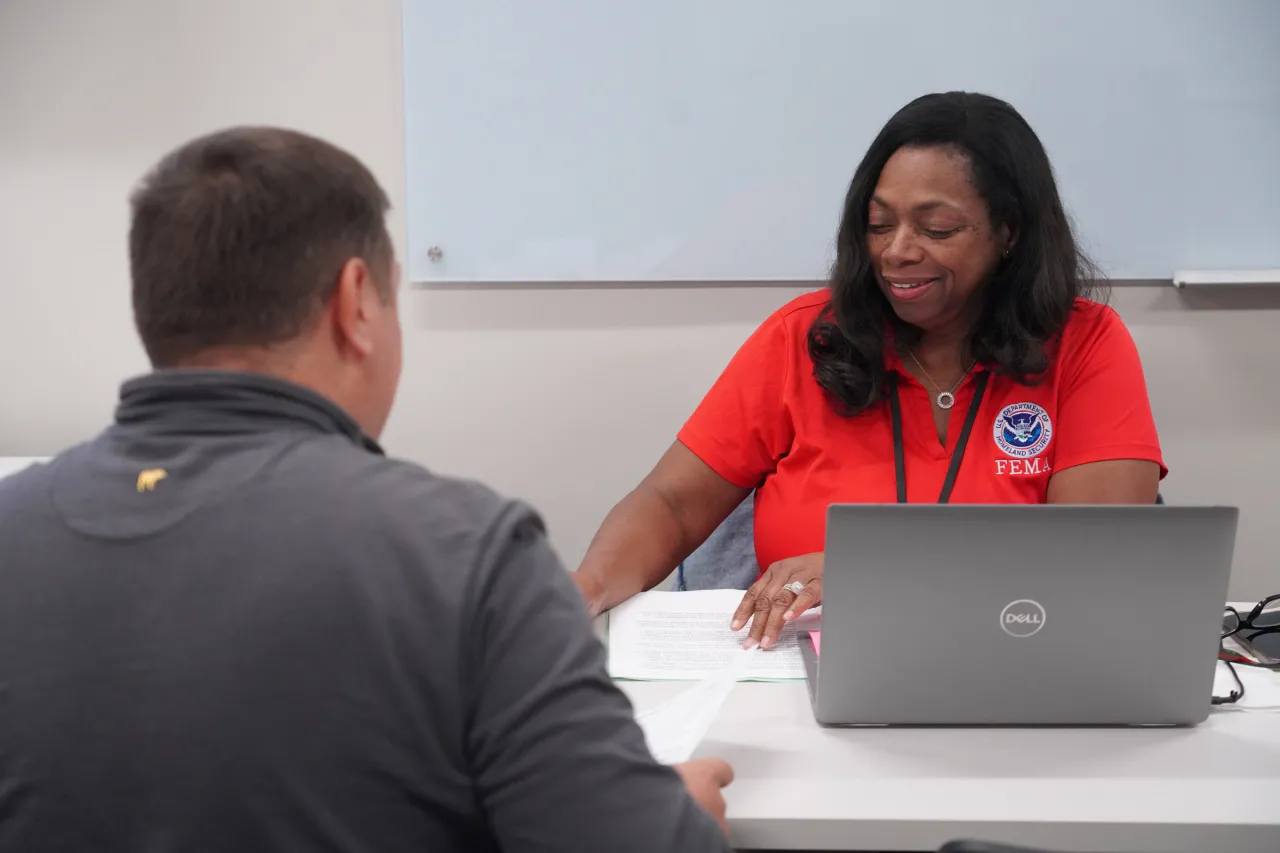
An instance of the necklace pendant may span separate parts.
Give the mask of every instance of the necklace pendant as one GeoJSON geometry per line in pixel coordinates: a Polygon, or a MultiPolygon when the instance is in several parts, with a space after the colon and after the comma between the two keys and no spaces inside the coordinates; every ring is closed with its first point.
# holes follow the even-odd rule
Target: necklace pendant
{"type": "Polygon", "coordinates": [[[955,396],[950,392],[944,391],[937,394],[935,401],[938,407],[944,410],[949,410],[955,405],[955,396]]]}

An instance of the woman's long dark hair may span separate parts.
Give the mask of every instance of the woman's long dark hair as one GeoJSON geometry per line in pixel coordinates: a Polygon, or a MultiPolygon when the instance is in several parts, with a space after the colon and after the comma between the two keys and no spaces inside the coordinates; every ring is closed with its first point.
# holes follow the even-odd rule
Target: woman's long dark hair
{"type": "Polygon", "coordinates": [[[876,137],[856,170],[846,196],[831,281],[831,303],[808,330],[808,349],[814,365],[814,377],[840,413],[853,416],[882,399],[886,381],[884,354],[890,328],[896,341],[910,346],[922,332],[898,319],[877,283],[867,245],[869,204],[885,163],[903,146],[941,146],[956,150],[968,160],[976,190],[986,203],[994,226],[1009,225],[1018,238],[983,290],[981,311],[968,343],[973,356],[997,373],[1031,385],[1048,368],[1048,348],[1066,324],[1076,298],[1104,288],[1096,267],[1080,250],[1060,198],[1047,154],[1033,130],[1011,105],[988,95],[953,92],[921,96],[898,111],[876,137]]]}

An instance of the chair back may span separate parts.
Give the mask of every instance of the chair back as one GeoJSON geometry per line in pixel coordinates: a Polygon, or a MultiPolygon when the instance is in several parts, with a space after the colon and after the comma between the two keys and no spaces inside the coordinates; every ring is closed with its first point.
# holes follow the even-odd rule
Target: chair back
{"type": "Polygon", "coordinates": [[[753,523],[754,491],[722,522],[705,542],[698,548],[677,568],[674,589],[680,591],[715,589],[747,589],[756,579],[760,572],[755,552],[753,523]]]}

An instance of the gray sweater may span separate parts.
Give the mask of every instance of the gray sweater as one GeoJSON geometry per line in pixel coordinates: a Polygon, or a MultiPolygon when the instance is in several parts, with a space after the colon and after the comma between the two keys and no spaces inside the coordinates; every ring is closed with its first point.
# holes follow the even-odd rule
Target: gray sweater
{"type": "Polygon", "coordinates": [[[343,411],[305,389],[251,374],[160,372],[125,384],[114,424],[96,439],[0,482],[0,849],[1,853],[186,851],[386,853],[436,851],[727,851],[715,823],[687,796],[675,772],[652,761],[625,697],[611,684],[579,595],[549,546],[536,513],[477,485],[435,476],[414,465],[387,459],[343,411]]]}

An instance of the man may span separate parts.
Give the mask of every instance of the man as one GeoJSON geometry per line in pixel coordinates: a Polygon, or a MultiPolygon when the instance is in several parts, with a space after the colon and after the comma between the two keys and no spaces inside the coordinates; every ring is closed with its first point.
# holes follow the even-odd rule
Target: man
{"type": "Polygon", "coordinates": [[[386,196],[357,160],[321,140],[278,129],[238,128],[196,140],[163,159],[134,194],[129,245],[136,326],[156,371],[123,385],[114,423],[95,439],[0,483],[0,851],[369,851],[724,851],[722,789],[731,774],[721,761],[694,762],[672,771],[653,762],[625,697],[610,684],[580,596],[550,549],[536,514],[475,484],[445,479],[383,456],[376,442],[392,405],[401,367],[397,269],[385,224],[386,196]]]}

